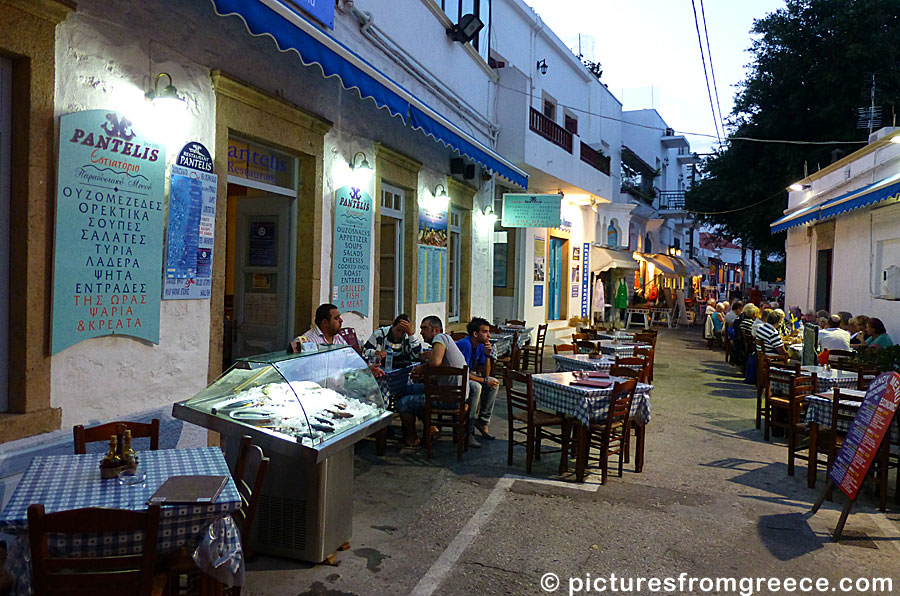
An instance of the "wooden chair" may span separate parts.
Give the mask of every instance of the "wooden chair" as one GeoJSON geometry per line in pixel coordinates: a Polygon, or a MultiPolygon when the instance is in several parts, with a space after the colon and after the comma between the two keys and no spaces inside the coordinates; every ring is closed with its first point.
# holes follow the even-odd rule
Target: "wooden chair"
{"type": "Polygon", "coordinates": [[[590,448],[599,449],[598,457],[601,470],[601,484],[605,484],[608,476],[608,461],[610,455],[619,455],[618,468],[619,477],[622,477],[625,462],[630,448],[631,406],[634,396],[637,383],[637,379],[629,379],[625,381],[616,382],[609,398],[609,408],[605,419],[590,425],[588,441],[585,447],[588,451],[586,459],[590,458],[590,448]]]}
{"type": "Polygon", "coordinates": [[[497,378],[504,379],[504,374],[506,369],[518,370],[521,359],[521,352],[518,346],[518,332],[514,330],[511,342],[510,352],[505,356],[493,360],[491,368],[491,374],[497,378]],[[517,360],[513,367],[513,359],[517,360]]]}
{"type": "Polygon", "coordinates": [[[647,363],[647,383],[653,383],[653,374],[655,350],[652,348],[634,348],[633,353],[634,357],[644,357],[647,363]]]}
{"type": "Polygon", "coordinates": [[[783,395],[783,391],[776,393],[772,387],[777,384],[782,387],[790,387],[795,377],[800,376],[800,362],[785,363],[769,361],[766,377],[769,384],[765,397],[765,402],[763,406],[763,420],[765,424],[763,431],[763,437],[767,442],[770,438],[772,426],[787,430],[786,424],[782,421],[774,421],[772,417],[774,412],[786,412],[788,406],[787,396],[783,395]]]}
{"type": "Polygon", "coordinates": [[[828,360],[830,365],[836,364],[855,356],[855,352],[851,350],[841,350],[833,349],[828,351],[828,360]]]}
{"type": "Polygon", "coordinates": [[[544,347],[548,325],[544,324],[538,326],[535,345],[527,345],[522,348],[524,357],[522,369],[527,371],[530,360],[532,362],[534,372],[542,372],[543,364],[543,355],[544,347]]]}
{"type": "Polygon", "coordinates": [[[567,353],[577,353],[577,346],[574,344],[555,344],[553,346],[554,354],[567,353]]]}
{"type": "Polygon", "coordinates": [[[87,508],[46,514],[44,504],[31,504],[27,510],[32,572],[32,588],[35,596],[62,596],[92,594],[131,596],[153,596],[165,594],[165,574],[155,574],[157,537],[160,514],[160,505],[152,505],[145,511],[136,511],[102,508],[87,508]],[[66,557],[53,554],[50,545],[49,535],[101,533],[142,533],[142,550],[141,554],[66,557]]]}
{"type": "Polygon", "coordinates": [[[233,513],[232,516],[240,529],[242,546],[245,558],[253,557],[253,551],[251,541],[253,523],[258,506],[267,470],[270,460],[264,454],[260,447],[252,444],[252,438],[246,435],[241,438],[238,456],[233,474],[233,478],[241,497],[241,509],[233,513]]]}
{"type": "Polygon", "coordinates": [[[152,419],[150,423],[145,423],[126,421],[111,422],[88,428],[81,425],[73,426],[74,446],[74,454],[86,454],[86,443],[95,442],[108,442],[111,436],[117,434],[118,425],[124,425],[124,430],[130,430],[133,438],[150,438],[150,450],[159,450],[159,439],[160,419],[152,419]]]}
{"type": "Polygon", "coordinates": [[[524,327],[526,325],[525,321],[521,320],[515,320],[507,319],[505,323],[505,325],[510,326],[520,326],[524,327]]]}
{"type": "Polygon", "coordinates": [[[637,343],[643,343],[650,345],[655,351],[658,336],[655,332],[653,333],[644,332],[642,333],[638,333],[634,335],[634,341],[637,343]]]}
{"type": "Polygon", "coordinates": [[[869,386],[880,374],[878,370],[860,367],[857,371],[858,375],[856,389],[864,391],[868,390],[869,386]]]}
{"type": "Polygon", "coordinates": [[[647,383],[649,362],[641,357],[616,357],[613,365],[617,368],[628,368],[634,370],[638,373],[637,380],[642,383],[647,383]]]}
{"type": "Polygon", "coordinates": [[[586,332],[581,332],[577,333],[573,333],[573,343],[577,343],[579,341],[583,341],[590,340],[591,338],[590,334],[586,332]]]}
{"type": "Polygon", "coordinates": [[[540,459],[542,439],[547,439],[559,445],[561,454],[558,473],[563,474],[567,469],[567,455],[571,433],[569,421],[565,417],[544,412],[536,407],[531,375],[516,371],[507,371],[504,380],[507,398],[508,424],[508,456],[507,465],[513,465],[513,455],[514,445],[525,445],[526,452],[525,465],[526,473],[531,473],[533,460],[540,459]],[[560,427],[559,432],[552,432],[547,428],[560,427]],[[515,383],[524,386],[524,390],[515,388],[515,383]],[[524,435],[524,440],[517,440],[516,435],[524,435]]]}
{"type": "Polygon", "coordinates": [[[775,362],[783,364],[787,364],[789,360],[788,355],[767,355],[765,352],[763,342],[756,339],[758,359],[756,383],[757,394],[756,413],[756,428],[760,430],[763,413],[764,396],[768,400],[769,388],[768,372],[770,363],[775,362]]]}
{"type": "Polygon", "coordinates": [[[466,332],[451,332],[450,335],[454,342],[459,341],[469,336],[466,332]]]}
{"type": "Polygon", "coordinates": [[[787,472],[789,476],[794,476],[795,458],[807,461],[808,465],[816,466],[818,454],[809,451],[809,445],[803,443],[803,439],[808,436],[808,430],[805,422],[806,396],[816,392],[817,379],[815,375],[795,377],[789,387],[787,411],[788,463],[787,472]],[[806,450],[806,454],[801,453],[806,450]]]}
{"type": "Polygon", "coordinates": [[[595,343],[591,341],[585,340],[579,340],[575,342],[577,353],[588,354],[597,351],[597,347],[595,343]]]}
{"type": "Polygon", "coordinates": [[[468,389],[468,367],[464,366],[460,368],[442,366],[426,368],[424,375],[425,396],[424,433],[424,441],[427,459],[432,459],[432,427],[445,428],[450,427],[457,444],[457,460],[461,462],[463,451],[468,449],[468,428],[469,412],[467,403],[468,389]],[[447,384],[447,377],[456,379],[453,384],[447,384]]]}

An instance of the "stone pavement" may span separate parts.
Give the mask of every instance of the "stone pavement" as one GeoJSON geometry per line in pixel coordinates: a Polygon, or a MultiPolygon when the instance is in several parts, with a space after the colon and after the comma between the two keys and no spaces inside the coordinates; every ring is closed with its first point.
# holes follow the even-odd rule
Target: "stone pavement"
{"type": "MultiPolygon", "coordinates": [[[[423,452],[389,445],[386,457],[378,458],[370,441],[357,446],[353,536],[350,550],[337,554],[338,566],[314,565],[263,556],[251,563],[244,595],[324,595],[415,594],[419,595],[546,594],[539,582],[550,571],[563,581],[556,594],[568,594],[569,583],[602,577],[702,577],[829,578],[833,587],[841,578],[891,578],[900,594],[900,508],[891,501],[887,514],[876,513],[872,491],[867,488],[845,528],[846,543],[834,544],[829,537],[837,519],[842,495],[811,518],[807,514],[824,482],[822,473],[816,490],[806,489],[806,468],[801,461],[794,478],[786,475],[786,450],[781,439],[766,444],[754,426],[755,388],[741,383],[734,369],[724,363],[721,351],[708,351],[698,328],[661,331],[659,340],[644,472],[636,475],[628,465],[623,479],[613,475],[603,487],[593,474],[583,486],[555,475],[558,454],[548,455],[537,463],[530,479],[524,473],[524,448],[517,448],[514,466],[506,467],[506,400],[498,399],[492,431],[499,439],[467,452],[463,463],[456,463],[453,442],[441,438],[433,460],[425,460],[423,452]]],[[[704,594],[696,588],[655,593],[704,594]]],[[[607,593],[652,594],[644,588],[607,593]]],[[[855,590],[844,593],[892,593],[887,590],[855,590]]],[[[756,594],[781,594],[764,586],[756,594]]],[[[552,358],[548,354],[544,370],[553,370],[552,358]]]]}

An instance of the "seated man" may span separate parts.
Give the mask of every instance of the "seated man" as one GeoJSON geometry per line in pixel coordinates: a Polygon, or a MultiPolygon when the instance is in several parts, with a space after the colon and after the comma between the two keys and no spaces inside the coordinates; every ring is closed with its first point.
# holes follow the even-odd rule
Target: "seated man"
{"type": "Polygon", "coordinates": [[[787,354],[780,332],[778,330],[784,319],[784,315],[783,311],[777,310],[772,312],[768,315],[766,323],[762,324],[757,330],[755,337],[763,342],[765,354],[770,355],[778,355],[787,354]]]}
{"type": "Polygon", "coordinates": [[[850,350],[850,333],[840,327],[842,322],[840,315],[833,314],[829,318],[828,323],[828,327],[820,330],[818,335],[819,343],[819,347],[823,350],[850,350]]]}
{"type": "Polygon", "coordinates": [[[304,335],[295,338],[291,343],[294,352],[300,352],[300,343],[309,343],[333,345],[348,345],[344,339],[339,333],[342,327],[342,320],[340,311],[335,305],[326,303],[319,306],[316,310],[314,324],[304,335]]]}
{"type": "Polygon", "coordinates": [[[473,410],[470,419],[470,435],[473,429],[477,429],[483,439],[494,440],[494,436],[490,435],[488,427],[498,392],[500,383],[496,378],[489,376],[492,362],[490,358],[492,347],[490,341],[490,323],[483,318],[475,317],[467,325],[468,336],[456,342],[469,367],[469,383],[470,401],[479,404],[477,415],[473,410]]]}
{"type": "Polygon", "coordinates": [[[391,325],[377,328],[364,344],[364,350],[363,354],[367,361],[371,361],[373,356],[377,356],[378,360],[383,362],[386,354],[386,349],[389,344],[392,348],[393,354],[393,367],[397,368],[418,361],[422,350],[422,344],[418,337],[413,333],[409,314],[399,314],[391,325]]]}
{"type": "MultiPolygon", "coordinates": [[[[466,361],[456,344],[449,335],[443,333],[443,327],[440,318],[436,316],[428,316],[423,319],[419,329],[424,341],[432,345],[432,349],[425,363],[418,366],[411,373],[411,378],[420,378],[427,367],[447,366],[459,368],[466,366],[466,361]]],[[[405,443],[409,446],[418,446],[421,442],[416,434],[415,425],[416,417],[424,414],[425,406],[424,383],[415,383],[407,386],[405,394],[395,401],[395,409],[400,415],[405,443]]],[[[477,404],[472,404],[470,396],[469,401],[470,412],[477,411],[477,404]]],[[[474,439],[470,439],[470,446],[481,447],[474,439]]],[[[431,429],[425,429],[426,433],[431,429]]]]}

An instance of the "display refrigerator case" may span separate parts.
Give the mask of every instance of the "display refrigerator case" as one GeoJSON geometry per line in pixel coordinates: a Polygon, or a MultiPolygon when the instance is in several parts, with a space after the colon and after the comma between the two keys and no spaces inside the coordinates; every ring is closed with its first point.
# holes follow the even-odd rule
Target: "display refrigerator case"
{"type": "Polygon", "coordinates": [[[350,539],[352,531],[353,471],[353,444],[390,424],[391,411],[387,411],[377,382],[363,359],[350,346],[320,346],[320,351],[295,354],[271,353],[239,360],[215,382],[192,398],[174,404],[172,416],[221,433],[227,457],[232,464],[241,438],[248,434],[264,451],[270,461],[253,528],[253,543],[255,551],[320,563],[350,539]]]}

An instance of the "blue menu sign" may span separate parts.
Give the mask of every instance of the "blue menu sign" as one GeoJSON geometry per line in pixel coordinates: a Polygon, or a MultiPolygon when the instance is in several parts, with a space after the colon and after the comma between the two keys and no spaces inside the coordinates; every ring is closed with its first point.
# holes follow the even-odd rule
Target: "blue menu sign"
{"type": "Polygon", "coordinates": [[[534,287],[533,306],[538,307],[543,306],[544,289],[542,284],[535,284],[534,287]]]}
{"type": "Polygon", "coordinates": [[[363,316],[369,316],[369,290],[373,202],[371,196],[363,190],[346,185],[335,192],[335,208],[333,258],[333,283],[332,300],[339,309],[358,312],[363,316]]]}
{"type": "Polygon", "coordinates": [[[546,195],[520,194],[505,193],[503,197],[502,218],[501,223],[503,227],[524,228],[561,228],[561,205],[562,195],[558,194],[546,195]]]}
{"type": "Polygon", "coordinates": [[[447,295],[447,249],[419,244],[418,249],[418,270],[417,281],[418,303],[434,303],[446,301],[447,295]]]}
{"type": "Polygon", "coordinates": [[[127,335],[158,343],[159,331],[164,210],[165,153],[163,148],[140,135],[125,116],[106,110],[90,110],[63,115],[60,119],[58,185],[57,192],[51,353],[55,354],[85,339],[108,335],[127,335]]]}
{"type": "Polygon", "coordinates": [[[187,143],[178,155],[177,163],[186,165],[173,165],[171,170],[165,276],[163,294],[163,299],[208,299],[211,295],[211,268],[214,237],[217,185],[217,175],[212,173],[212,161],[208,151],[201,143],[187,143]]]}
{"type": "Polygon", "coordinates": [[[590,243],[583,243],[582,256],[582,294],[581,315],[582,319],[588,317],[589,301],[588,287],[589,281],[589,265],[590,243]]]}

